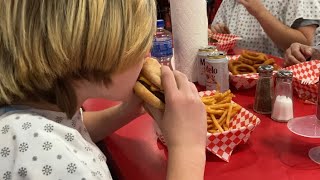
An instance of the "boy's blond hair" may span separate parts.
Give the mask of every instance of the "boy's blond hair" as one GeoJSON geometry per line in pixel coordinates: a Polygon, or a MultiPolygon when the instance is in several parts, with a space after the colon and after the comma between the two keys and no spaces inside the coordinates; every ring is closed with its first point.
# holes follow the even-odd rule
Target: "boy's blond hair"
{"type": "Polygon", "coordinates": [[[45,101],[55,104],[70,117],[75,113],[77,104],[74,90],[70,84],[70,80],[83,78],[92,81],[110,83],[110,75],[125,70],[135,63],[141,61],[150,48],[155,30],[156,13],[154,0],[32,0],[14,1],[0,0],[0,105],[5,105],[23,101],[45,101]]]}

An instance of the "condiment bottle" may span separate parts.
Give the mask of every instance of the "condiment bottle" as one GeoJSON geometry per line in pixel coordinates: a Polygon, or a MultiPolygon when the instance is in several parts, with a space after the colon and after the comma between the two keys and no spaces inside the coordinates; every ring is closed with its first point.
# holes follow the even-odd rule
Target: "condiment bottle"
{"type": "Polygon", "coordinates": [[[256,88],[254,105],[253,108],[255,112],[262,114],[271,114],[272,110],[273,89],[273,76],[272,78],[273,72],[273,66],[269,65],[262,65],[258,68],[259,76],[259,77],[256,88]]]}
{"type": "Polygon", "coordinates": [[[285,70],[281,70],[276,73],[276,84],[273,108],[272,114],[271,118],[276,121],[283,122],[287,122],[291,119],[293,118],[293,110],[292,89],[292,80],[293,74],[291,71],[285,70]]]}

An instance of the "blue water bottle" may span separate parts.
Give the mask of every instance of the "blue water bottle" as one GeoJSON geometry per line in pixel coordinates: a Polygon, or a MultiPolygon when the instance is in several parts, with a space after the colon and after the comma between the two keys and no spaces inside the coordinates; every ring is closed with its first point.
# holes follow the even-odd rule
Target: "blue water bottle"
{"type": "Polygon", "coordinates": [[[151,52],[151,56],[155,58],[159,61],[160,64],[167,65],[170,67],[171,67],[171,59],[173,55],[172,40],[172,34],[168,31],[164,29],[165,24],[164,21],[165,20],[159,19],[161,20],[157,20],[157,28],[156,33],[154,36],[153,44],[151,52]]]}

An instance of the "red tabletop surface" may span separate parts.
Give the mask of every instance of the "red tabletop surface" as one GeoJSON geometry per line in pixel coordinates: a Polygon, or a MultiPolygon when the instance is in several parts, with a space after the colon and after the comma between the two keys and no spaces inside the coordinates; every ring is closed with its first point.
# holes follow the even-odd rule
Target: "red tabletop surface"
{"type": "MultiPolygon", "coordinates": [[[[261,124],[254,130],[247,144],[238,146],[233,153],[229,163],[223,161],[209,152],[207,154],[207,159],[205,171],[205,179],[221,179],[226,180],[243,179],[288,180],[297,180],[304,179],[311,180],[320,178],[320,166],[312,161],[308,158],[308,152],[310,148],[320,145],[320,140],[300,137],[290,132],[285,123],[279,123],[272,120],[269,115],[263,115],[254,113],[252,107],[254,100],[254,89],[251,90],[233,91],[236,96],[233,100],[252,112],[261,119],[261,124]]],[[[165,147],[158,141],[153,129],[153,121],[151,117],[147,115],[143,115],[105,139],[107,145],[115,164],[119,169],[123,179],[165,179],[166,171],[166,161],[167,159],[165,147]]],[[[301,100],[294,98],[294,113],[295,117],[314,114],[317,106],[306,104],[301,100]]],[[[85,110],[101,110],[116,103],[100,99],[93,99],[87,101],[84,105],[85,110]]]]}

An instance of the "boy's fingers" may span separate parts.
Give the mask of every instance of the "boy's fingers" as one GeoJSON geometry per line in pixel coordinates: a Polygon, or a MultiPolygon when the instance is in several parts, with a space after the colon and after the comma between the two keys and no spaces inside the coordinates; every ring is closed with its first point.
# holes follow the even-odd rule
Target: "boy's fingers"
{"type": "Polygon", "coordinates": [[[170,69],[170,68],[166,66],[162,66],[161,69],[162,72],[161,77],[162,85],[164,89],[165,94],[169,94],[169,93],[173,92],[173,93],[178,90],[175,78],[173,73],[170,69]]]}
{"type": "Polygon", "coordinates": [[[184,76],[186,75],[178,71],[174,71],[174,74],[176,82],[178,89],[183,91],[185,92],[190,91],[189,82],[186,76],[184,76]]]}

